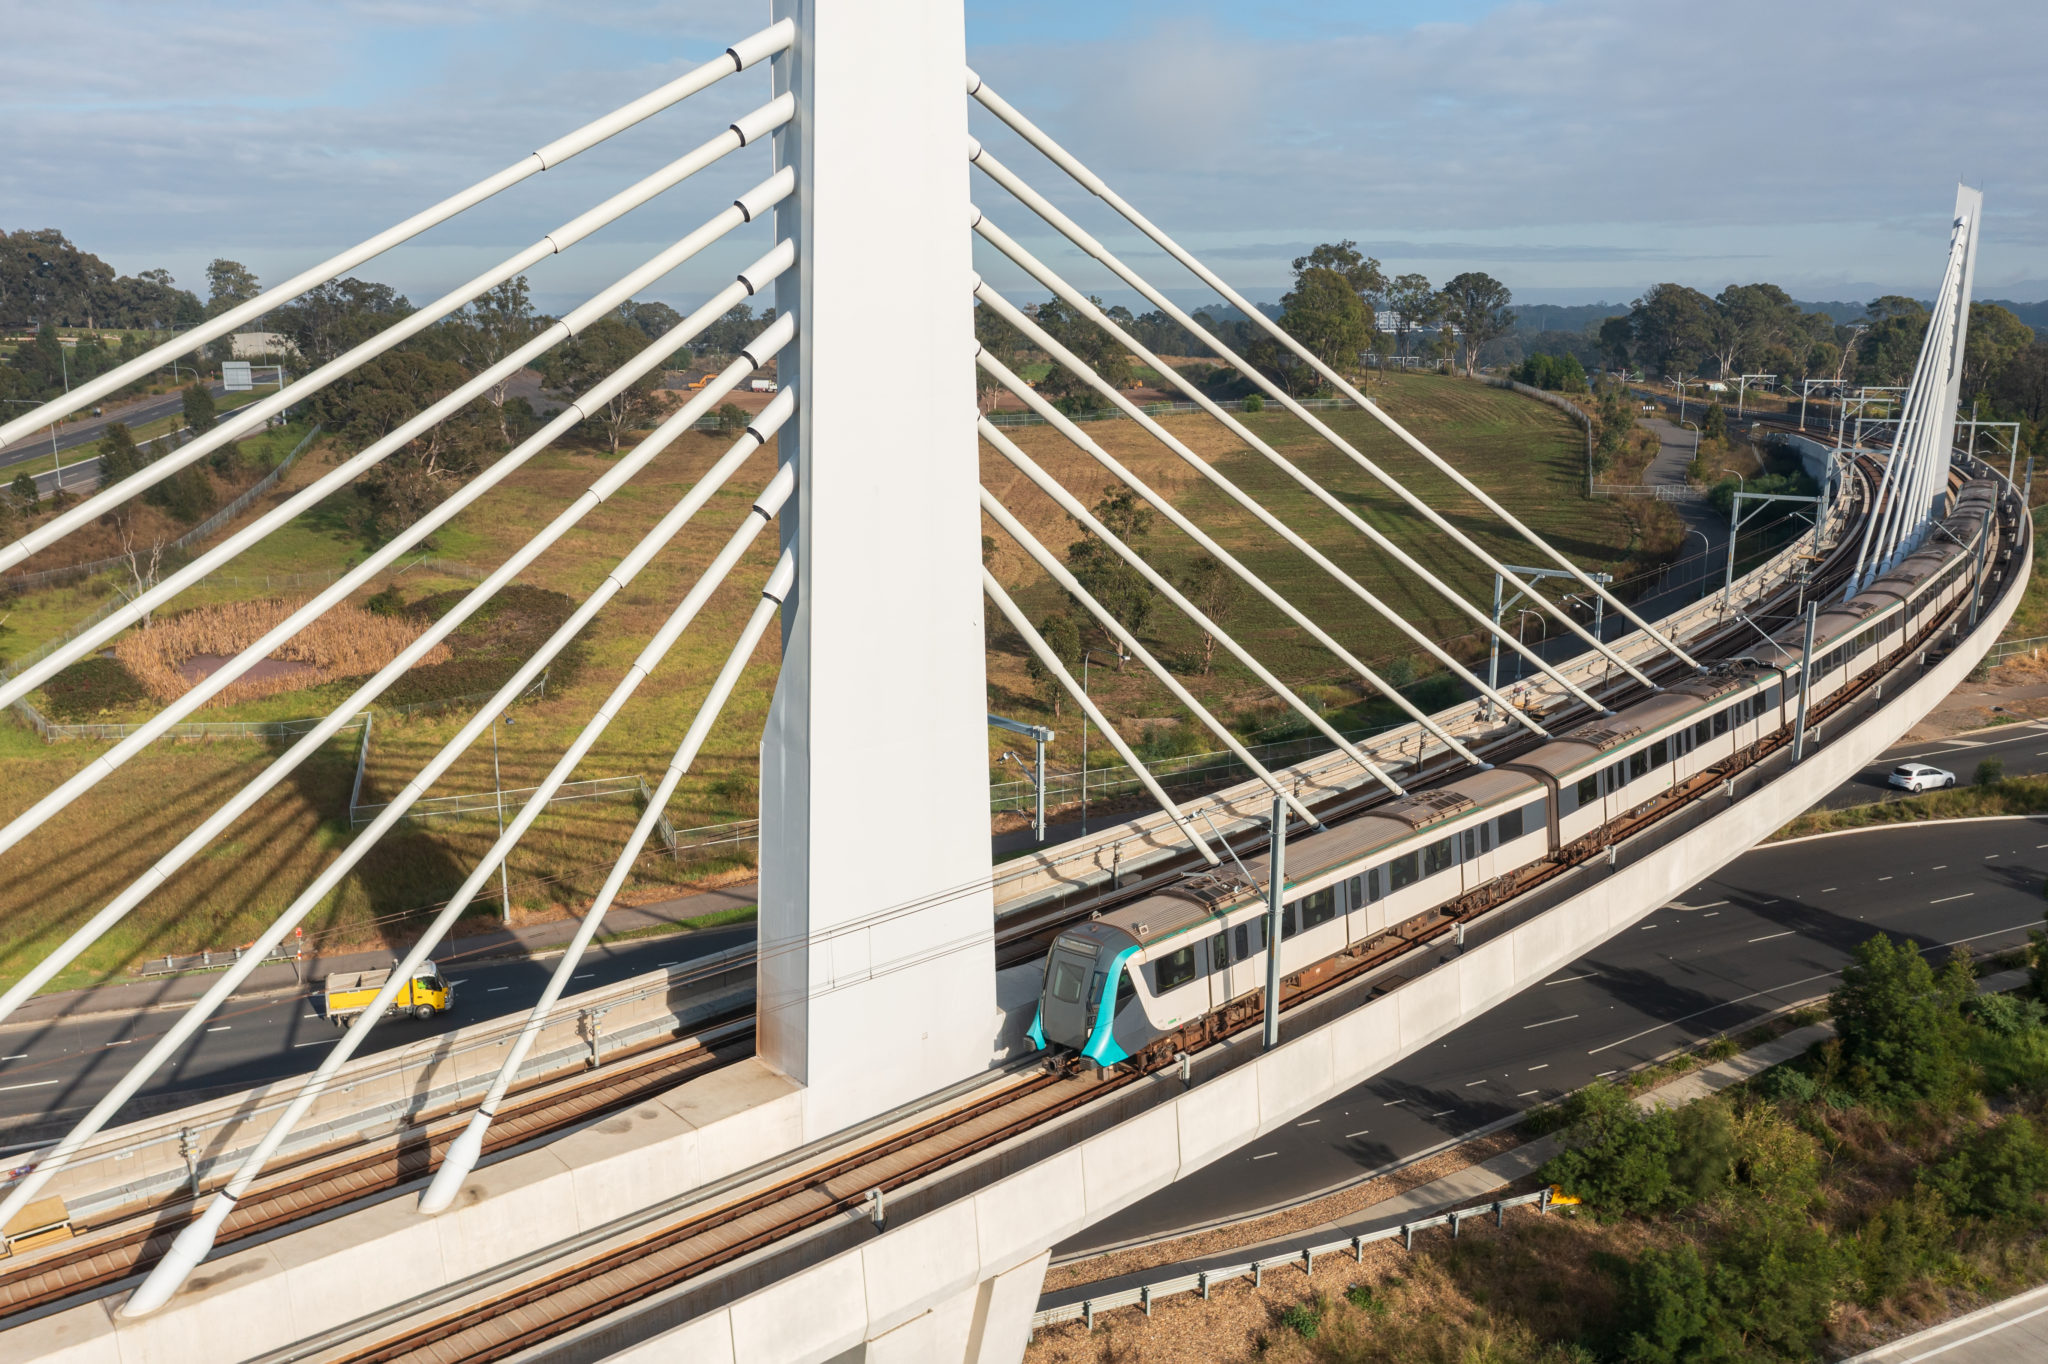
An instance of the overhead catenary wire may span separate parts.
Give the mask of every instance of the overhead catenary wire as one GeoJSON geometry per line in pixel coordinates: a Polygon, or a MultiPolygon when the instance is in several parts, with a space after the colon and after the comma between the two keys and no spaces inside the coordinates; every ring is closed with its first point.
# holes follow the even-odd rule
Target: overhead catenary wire
{"type": "MultiPolygon", "coordinates": [[[[1548,737],[1546,730],[1522,710],[1511,706],[1498,692],[1488,686],[1438,643],[1357,581],[1255,499],[1165,429],[1028,316],[982,280],[975,295],[1065,367],[1082,378],[1220,490],[1326,572],[1407,637],[1482,694],[1501,706],[1536,737],[1548,737]]],[[[1176,371],[1145,349],[1085,299],[1075,305],[1131,350],[1134,355],[1163,374],[1171,374],[1182,383],[1176,371]]],[[[1296,480],[1331,503],[1336,500],[1299,469],[1219,410],[1229,428],[1265,457],[1294,475],[1296,480]]],[[[1069,433],[1069,439],[1081,443],[1078,427],[1027,386],[1011,389],[1039,416],[1069,433]]],[[[1388,686],[1361,663],[1356,662],[1332,640],[1324,641],[1355,669],[1364,671],[1383,692],[1388,686]]],[[[1431,721],[1403,698],[1395,697],[1404,711],[1436,732],[1431,721]]],[[[1108,467],[1122,468],[1091,441],[1082,446],[1108,467]]],[[[1554,671],[1536,653],[1524,650],[1525,656],[1548,674],[1554,671]]],[[[1466,613],[1498,632],[1496,624],[1474,608],[1466,613]]],[[[1467,605],[1463,598],[1445,588],[1439,591],[1455,605],[1467,605]]],[[[1189,384],[1186,390],[1209,402],[1206,396],[1189,384]]],[[[1579,694],[1581,699],[1598,710],[1591,698],[1579,694]]],[[[989,228],[1000,237],[1000,229],[989,228]]],[[[1438,735],[1451,743],[1447,734],[1438,735]]]]}
{"type": "MultiPolygon", "coordinates": [[[[1489,766],[1412,703],[1217,542],[1176,507],[1099,446],[1006,367],[984,351],[976,358],[983,368],[1045,418],[1072,443],[1092,457],[1135,494],[1144,499],[1225,568],[1247,584],[1403,710],[1462,759],[1482,767],[1489,766]]],[[[1035,482],[1047,476],[1035,468],[1024,472],[1035,482]]]]}
{"type": "MultiPolygon", "coordinates": [[[[777,353],[794,335],[794,315],[784,314],[763,330],[721,374],[616,463],[573,504],[529,540],[360,687],[112,900],[0,995],[0,1021],[4,1019],[250,809],[266,793],[319,750],[349,720],[520,573],[591,509],[605,501],[758,366],[777,353]]],[[[658,357],[723,314],[724,293],[644,350],[641,358],[658,357]]],[[[794,253],[785,241],[749,268],[753,288],[763,287],[793,263],[794,253]]],[[[534,450],[581,419],[573,404],[520,448],[534,450]]],[[[491,476],[515,463],[510,455],[480,477],[491,476]]]]}
{"type": "MultiPolygon", "coordinates": [[[[796,464],[784,461],[714,559],[654,635],[448,903],[390,971],[382,987],[311,1074],[200,1216],[187,1224],[122,1310],[124,1317],[144,1316],[167,1301],[211,1249],[220,1226],[341,1068],[364,1043],[444,935],[522,837],[639,686],[667,654],[796,486],[796,464]]],[[[785,387],[758,427],[751,427],[707,475],[613,571],[606,581],[612,593],[593,593],[585,624],[602,598],[621,589],[682,528],[723,481],[765,443],[794,408],[785,387]]],[[[649,812],[658,816],[662,804],[650,801],[649,812]]],[[[311,888],[300,897],[311,908],[311,888]]],[[[556,632],[563,645],[574,635],[556,632]]]]}
{"type": "Polygon", "coordinates": [[[786,549],[763,589],[762,598],[740,635],[599,891],[582,920],[469,1122],[448,1146],[428,1188],[422,1194],[416,1210],[431,1216],[450,1205],[478,1159],[490,1124],[607,914],[648,842],[682,776],[687,773],[794,581],[794,554],[786,549]]]}
{"type": "Polygon", "coordinates": [[[1645,686],[1657,687],[1648,676],[1570,618],[1570,613],[1552,603],[1400,481],[1356,449],[1256,367],[1232,351],[1185,312],[976,143],[969,149],[973,164],[1141,294],[1248,379],[1460,547],[1522,591],[1560,623],[1645,686]]]}
{"type": "Polygon", "coordinates": [[[547,666],[694,516],[759,444],[742,438],[745,454],[737,458],[730,451],[648,532],[495,693],[359,833],[252,942],[249,947],[50,1151],[42,1155],[0,1202],[0,1226],[4,1226],[67,1161],[99,1129],[164,1065],[311,910],[323,901],[383,837],[547,666]]]}
{"type": "MultiPolygon", "coordinates": [[[[1401,425],[1121,197],[1087,167],[989,88],[971,69],[966,74],[969,94],[1018,134],[1258,325],[1368,412],[1389,431],[1520,535],[1607,603],[1669,653],[1691,668],[1701,666],[1686,651],[1615,597],[1609,591],[1401,425]]],[[[1343,444],[1339,446],[1362,463],[1364,458],[1343,444]]],[[[1638,680],[1654,688],[1655,684],[1638,674],[1638,680]]]]}
{"type": "MultiPolygon", "coordinates": [[[[130,735],[96,757],[0,830],[0,854],[5,852],[211,699],[299,632],[454,517],[633,382],[663,362],[681,342],[717,321],[728,309],[784,270],[795,257],[787,245],[777,246],[673,330],[648,343],[632,360],[575,400],[537,432],[302,605],[257,640],[215,668],[130,735]]],[[[741,383],[749,370],[721,377],[721,395],[741,383]]],[[[709,409],[701,392],[689,404],[697,414],[709,409]]],[[[432,632],[439,638],[454,626],[444,620],[432,632]]],[[[677,426],[663,444],[682,432],[677,426]]]]}
{"type": "Polygon", "coordinates": [[[548,144],[494,174],[191,329],[26,414],[0,423],[0,448],[94,402],[270,311],[540,172],[553,168],[735,73],[788,49],[795,37],[795,23],[786,18],[735,43],[720,56],[548,144]]]}
{"type": "Polygon", "coordinates": [[[1082,709],[1176,827],[1180,829],[1211,867],[1221,862],[1187,816],[1169,796],[1081,685],[986,567],[982,571],[984,591],[1031,651],[1082,709]]]}
{"type": "Polygon", "coordinates": [[[733,205],[559,320],[506,356],[267,512],[9,680],[0,684],[0,707],[12,703],[68,665],[91,652],[230,559],[332,494],[356,477],[512,375],[556,345],[572,337],[721,236],[772,208],[794,189],[794,173],[785,167],[735,201],[733,205]]]}
{"type": "Polygon", "coordinates": [[[492,287],[514,277],[550,255],[558,254],[733,152],[776,130],[794,114],[793,97],[785,94],[736,120],[726,131],[543,236],[534,243],[264,398],[223,418],[214,429],[96,492],[0,550],[0,570],[11,567],[228,443],[255,433],[272,417],[334,383],[363,364],[434,325],[492,287]]]}
{"type": "MultiPolygon", "coordinates": [[[[982,508],[1053,578],[1162,683],[1170,693],[1274,794],[1284,798],[1306,822],[1320,827],[1320,822],[1171,672],[1039,542],[1035,536],[984,487],[981,492],[982,508]]],[[[1015,446],[984,421],[982,435],[1088,531],[1100,539],[1202,628],[1226,647],[1299,714],[1312,722],[1395,795],[1403,794],[1400,785],[1355,748],[1181,594],[1015,446]]]]}

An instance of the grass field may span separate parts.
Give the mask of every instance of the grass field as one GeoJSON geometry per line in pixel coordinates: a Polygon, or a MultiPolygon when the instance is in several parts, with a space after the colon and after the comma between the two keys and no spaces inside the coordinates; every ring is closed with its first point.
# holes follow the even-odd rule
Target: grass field
{"type": "MultiPolygon", "coordinates": [[[[233,790],[259,772],[283,743],[236,739],[156,745],[7,855],[0,899],[0,979],[15,974],[145,868],[233,790]]],[[[113,976],[141,957],[245,942],[351,840],[347,808],[357,755],[352,731],[291,774],[233,834],[195,859],[59,984],[113,976]]],[[[1437,376],[1399,376],[1375,384],[1376,399],[1587,567],[1621,570],[1654,556],[1625,503],[1582,500],[1584,436],[1558,412],[1510,393],[1437,376]]],[[[747,510],[774,465],[759,452],[671,546],[607,609],[586,637],[588,657],[575,680],[515,709],[497,739],[504,787],[534,786],[747,510]]],[[[760,540],[572,777],[659,776],[754,601],[776,553],[773,535],[760,540]]],[[[307,920],[307,931],[335,943],[366,943],[446,898],[489,845],[497,829],[491,815],[400,826],[307,920]]],[[[1102,422],[1085,428],[1371,662],[1404,655],[1394,636],[1127,422],[1102,422]]],[[[691,432],[541,558],[522,581],[580,599],[726,447],[723,438],[691,432]]],[[[1447,607],[1204,419],[1169,418],[1169,425],[1385,598],[1442,638],[1468,634],[1447,607]]],[[[514,902],[522,917],[561,915],[588,903],[639,811],[627,800],[592,800],[551,809],[511,858],[514,902]]],[[[489,568],[610,467],[602,452],[571,448],[542,454],[433,539],[432,554],[489,568]]],[[[757,800],[758,745],[778,661],[772,630],[667,813],[679,828],[752,818],[757,800]]],[[[1490,597],[1491,577],[1451,551],[1347,459],[1327,453],[1292,418],[1252,418],[1265,438],[1477,600],[1490,597]]],[[[357,561],[366,550],[338,498],[237,559],[178,606],[286,595],[262,586],[261,575],[323,573],[357,561]]],[[[1361,412],[1330,412],[1330,423],[1511,563],[1531,557],[1361,412]]],[[[375,722],[364,775],[364,803],[388,801],[468,719],[465,711],[375,722]]],[[[18,725],[0,725],[0,816],[13,816],[105,747],[77,741],[45,746],[18,725]]],[[[1334,707],[1349,703],[1357,689],[1277,615],[1246,605],[1230,623],[1263,659],[1334,707]]],[[[86,585],[11,600],[5,647],[29,647],[87,613],[106,589],[86,585]]],[[[984,478],[1057,552],[1075,537],[1071,524],[991,450],[983,450],[984,478]]],[[[342,701],[354,684],[343,681],[203,709],[195,719],[274,719],[320,714],[342,701]]],[[[1163,692],[1134,668],[1121,677],[1096,669],[1097,692],[1134,738],[1148,721],[1176,718],[1163,692]]],[[[1108,478],[1047,427],[1013,433],[1085,501],[1094,501],[1108,478]]],[[[650,856],[625,899],[643,901],[745,869],[743,857],[678,865],[650,856]]],[[[1011,643],[990,652],[990,708],[1035,719],[1046,715],[1011,643]]],[[[1255,728],[1271,708],[1250,678],[1220,658],[1216,672],[1189,685],[1255,728]]],[[[1035,615],[1056,600],[1016,548],[999,539],[993,568],[1035,615]]],[[[491,792],[492,748],[488,732],[433,788],[433,794],[491,792]]],[[[468,583],[420,569],[383,576],[411,601],[468,583]]],[[[1162,616],[1147,636],[1176,667],[1192,657],[1198,641],[1162,616]]],[[[1191,547],[1161,522],[1145,549],[1163,568],[1178,571],[1191,547]]],[[[1079,751],[1071,706],[1057,721],[1059,759],[1079,751]]],[[[324,468],[315,452],[287,480],[300,485],[324,468]]]]}

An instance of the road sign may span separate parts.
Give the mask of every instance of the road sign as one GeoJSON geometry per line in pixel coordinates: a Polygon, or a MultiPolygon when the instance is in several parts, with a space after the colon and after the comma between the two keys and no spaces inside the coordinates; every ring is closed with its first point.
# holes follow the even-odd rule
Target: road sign
{"type": "Polygon", "coordinates": [[[250,391],[254,388],[251,363],[246,361],[224,361],[221,367],[224,387],[228,392],[250,391]]]}

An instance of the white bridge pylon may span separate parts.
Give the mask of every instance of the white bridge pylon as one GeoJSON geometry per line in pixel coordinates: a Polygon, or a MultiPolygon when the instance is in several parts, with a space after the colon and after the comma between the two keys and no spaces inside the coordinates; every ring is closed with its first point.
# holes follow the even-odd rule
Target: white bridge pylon
{"type": "MultiPolygon", "coordinates": [[[[1615,688],[1651,681],[1435,508],[1234,352],[970,134],[970,102],[1240,310],[1541,556],[1687,666],[1694,660],[1363,395],[967,70],[961,0],[773,0],[770,25],[695,70],[0,430],[1,444],[154,371],[320,284],[650,117],[765,64],[759,106],[695,148],[280,392],[0,549],[0,569],[20,562],[604,225],[687,184],[712,163],[748,155],[755,186],[538,335],[0,687],[0,706],[28,693],[727,235],[772,219],[774,244],[672,328],[139,732],[103,753],[0,830],[0,878],[6,856],[45,823],[338,602],[368,589],[379,574],[742,301],[773,293],[777,319],[389,665],[97,910],[0,1000],[1,1021],[186,866],[405,672],[736,389],[759,364],[777,363],[782,392],[697,484],[664,509],[560,629],[294,897],[238,962],[0,1200],[0,1226],[186,1046],[270,950],[352,873],[365,855],[612,600],[770,440],[777,471],[749,491],[755,513],[716,553],[379,994],[303,1083],[223,1191],[203,1207],[124,1311],[141,1316],[166,1302],[327,1083],[716,591],[760,594],[522,1037],[422,1201],[421,1212],[447,1207],[474,1162],[524,1050],[558,1000],[758,642],[779,615],[783,661],[761,741],[759,1056],[802,1089],[805,1138],[825,1136],[983,1071],[995,1009],[986,733],[986,601],[1074,692],[1071,679],[1003,586],[982,569],[982,534],[1038,548],[1022,522],[980,485],[981,439],[1192,613],[1172,583],[977,414],[978,363],[1057,431],[1195,538],[1203,533],[991,357],[977,357],[975,310],[988,306],[1052,354],[1326,576],[1494,702],[1501,731],[1547,732],[1540,716],[1508,706],[1458,658],[1367,591],[1318,544],[1353,536],[1523,656],[1566,702],[1599,714],[1602,692],[1568,678],[1431,567],[1461,557],[1524,590],[1538,608],[1607,657],[1615,688]],[[1150,301],[1400,501],[1428,526],[1427,543],[1401,544],[1086,304],[1085,295],[983,214],[1022,209],[1150,301]],[[1013,262],[1150,365],[1329,514],[1322,526],[1291,525],[1134,407],[975,273],[976,243],[1013,262]],[[876,772],[918,773],[919,807],[913,827],[883,828],[869,814],[876,772]],[[749,542],[773,521],[782,553],[766,580],[735,581],[749,542]],[[911,422],[876,368],[914,377],[927,417],[911,422]],[[1001,194],[975,200],[969,178],[978,171],[1001,194]]],[[[1261,579],[1214,545],[1229,570],[1369,686],[1409,712],[1446,752],[1474,763],[1475,729],[1453,734],[1417,711],[1340,639],[1345,622],[1313,619],[1286,582],[1261,579]]],[[[1203,624],[1283,702],[1400,794],[1399,772],[1354,749],[1250,650],[1211,621],[1203,624]]],[[[1219,735],[1229,730],[1126,631],[1124,643],[1219,735]]],[[[1220,856],[1156,783],[1149,786],[1199,858],[1220,856]]],[[[1075,696],[1127,764],[1144,769],[1105,715],[1075,696]]],[[[1111,629],[1115,618],[1075,580],[1061,582],[1111,629]]],[[[1292,799],[1279,778],[1243,755],[1276,795],[1292,799]]]]}

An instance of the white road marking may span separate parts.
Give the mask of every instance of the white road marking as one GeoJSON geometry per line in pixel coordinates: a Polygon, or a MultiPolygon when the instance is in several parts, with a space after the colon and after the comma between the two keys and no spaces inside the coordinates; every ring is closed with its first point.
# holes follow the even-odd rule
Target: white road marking
{"type": "Polygon", "coordinates": [[[1687,911],[1714,908],[1728,904],[1728,900],[1723,900],[1699,905],[1690,905],[1674,903],[1667,907],[1687,911]]]}
{"type": "Polygon", "coordinates": [[[501,987],[487,987],[486,992],[499,992],[509,989],[509,987],[499,986],[501,987]]]}
{"type": "Polygon", "coordinates": [[[1469,1082],[1463,1087],[1475,1087],[1475,1086],[1487,1083],[1487,1079],[1482,1079],[1471,1082],[1469,1082]]]}
{"type": "Polygon", "coordinates": [[[583,973],[579,973],[573,976],[572,979],[581,979],[588,978],[594,975],[594,972],[587,972],[583,973]]]}
{"type": "Polygon", "coordinates": [[[452,986],[466,984],[469,978],[458,978],[454,979],[450,979],[447,983],[452,986]]]}
{"type": "Polygon", "coordinates": [[[1967,898],[1973,898],[1974,893],[1966,893],[1948,897],[1946,897],[1929,902],[1931,906],[1967,898]]]}
{"type": "Polygon", "coordinates": [[[1639,931],[1647,931],[1658,926],[1657,924],[1652,923],[1640,926],[1639,931]]]}
{"type": "Polygon", "coordinates": [[[303,1048],[303,1047],[319,1045],[327,1045],[338,1041],[340,1038],[326,1038],[293,1044],[293,1049],[303,1048]]]}
{"type": "Polygon", "coordinates": [[[1761,937],[1750,939],[1750,943],[1755,943],[1772,940],[1786,936],[1791,936],[1797,930],[1788,930],[1786,931],[1761,937]]]}
{"type": "Polygon", "coordinates": [[[1934,1349],[1903,1360],[1900,1364],[1915,1364],[1938,1356],[1958,1347],[1996,1333],[2012,1326],[2048,1312],[2048,1306],[2042,1306],[2017,1317],[1998,1322],[1959,1339],[1938,1346],[1934,1349]]]}
{"type": "Polygon", "coordinates": [[[109,1042],[103,1045],[106,1047],[112,1047],[132,1044],[134,1039],[124,1039],[122,1040],[109,1042]]]}
{"type": "Polygon", "coordinates": [[[1277,1152],[1268,1152],[1252,1157],[1253,1161],[1274,1157],[1279,1153],[1277,1152]]]}
{"type": "Polygon", "coordinates": [[[5,1057],[0,1057],[0,1061],[8,1061],[20,1059],[27,1059],[27,1054],[19,1054],[5,1057]]]}
{"type": "Polygon", "coordinates": [[[658,968],[663,968],[673,966],[679,963],[673,961],[657,963],[658,968]]]}
{"type": "Polygon", "coordinates": [[[205,1031],[209,1033],[219,1032],[231,1030],[232,1025],[222,1025],[220,1026],[207,1028],[205,1031]]]}
{"type": "Polygon", "coordinates": [[[1395,1100],[1386,1102],[1381,1106],[1394,1106],[1406,1102],[1406,1099],[1397,1099],[1395,1100]]]}
{"type": "Polygon", "coordinates": [[[1614,1074],[1619,1073],[1618,1069],[1612,1069],[1600,1072],[1596,1076],[1596,1078],[1602,1078],[1614,1074]]]}
{"type": "Polygon", "coordinates": [[[1822,889],[1820,893],[1831,893],[1837,890],[1839,887],[1828,887],[1822,889]]]}
{"type": "Polygon", "coordinates": [[[1877,879],[1881,882],[1888,881],[1895,878],[1891,876],[1883,876],[1877,879]]]}
{"type": "Polygon", "coordinates": [[[1539,1071],[1548,1068],[1551,1063],[1543,1063],[1528,1068],[1530,1072],[1539,1071]]]}
{"type": "Polygon", "coordinates": [[[56,1085],[59,1080],[51,1079],[43,1081],[26,1083],[8,1086],[0,1086],[0,1092],[3,1092],[56,1085]]]}
{"type": "Polygon", "coordinates": [[[1431,1119],[1436,1117],[1443,1116],[1453,1113],[1455,1109],[1442,1110],[1426,1116],[1431,1119]]]}
{"type": "Polygon", "coordinates": [[[2000,855],[1994,852],[1990,854],[1985,854],[1985,860],[1989,860],[2000,855]]]}
{"type": "Polygon", "coordinates": [[[1524,1026],[1523,1030],[1528,1030],[1556,1023],[1578,1018],[1579,1015],[1574,1014],[1548,1020],[1524,1026]]]}
{"type": "Polygon", "coordinates": [[[1298,1123],[1297,1126],[1302,1127],[1317,1125],[1321,1122],[1319,1118],[1298,1123]]]}
{"type": "Polygon", "coordinates": [[[317,1021],[321,1016],[314,1013],[308,1013],[302,1016],[304,1019],[317,1021]]]}
{"type": "Polygon", "coordinates": [[[1705,917],[1717,917],[1719,912],[1720,911],[1714,911],[1704,916],[1705,917]]]}
{"type": "Polygon", "coordinates": [[[1947,864],[1940,864],[1931,868],[1931,870],[1940,870],[1947,869],[1947,864]]]}
{"type": "Polygon", "coordinates": [[[1344,1134],[1346,1139],[1353,1138],[1369,1134],[1370,1129],[1361,1129],[1361,1130],[1344,1134]]]}
{"type": "Polygon", "coordinates": [[[1573,982],[1597,977],[1600,973],[1594,972],[1543,982],[1547,985],[1552,985],[1573,982]]]}
{"type": "Polygon", "coordinates": [[[1533,1089],[1529,1091],[1519,1092],[1515,1097],[1526,1097],[1540,1093],[1541,1089],[1533,1089]]]}

